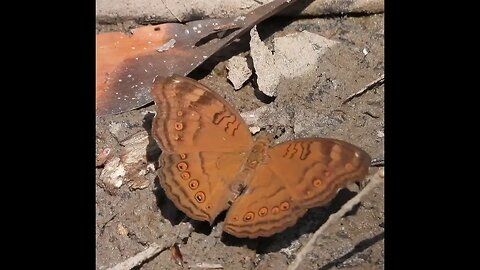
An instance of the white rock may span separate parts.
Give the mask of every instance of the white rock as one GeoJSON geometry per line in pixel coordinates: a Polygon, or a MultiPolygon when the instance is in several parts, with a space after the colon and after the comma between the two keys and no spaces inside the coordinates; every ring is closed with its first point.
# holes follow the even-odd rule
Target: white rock
{"type": "Polygon", "coordinates": [[[252,70],[248,67],[247,59],[245,57],[239,56],[234,56],[228,60],[226,66],[228,73],[227,77],[233,85],[235,90],[237,90],[241,88],[245,82],[246,81],[250,78],[252,74],[252,70]]]}
{"type": "Polygon", "coordinates": [[[251,37],[250,43],[251,55],[256,74],[257,74],[257,81],[258,89],[266,95],[271,97],[276,95],[276,89],[280,81],[278,69],[275,66],[275,62],[274,57],[272,53],[268,48],[261,40],[258,34],[256,26],[251,29],[250,33],[251,37]]]}

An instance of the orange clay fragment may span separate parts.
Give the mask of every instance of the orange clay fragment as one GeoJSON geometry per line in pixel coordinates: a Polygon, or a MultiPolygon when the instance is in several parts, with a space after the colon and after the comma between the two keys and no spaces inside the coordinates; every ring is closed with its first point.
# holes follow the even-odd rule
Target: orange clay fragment
{"type": "Polygon", "coordinates": [[[157,76],[166,77],[175,74],[184,76],[191,72],[213,54],[247,31],[253,26],[281,10],[295,1],[275,0],[267,4],[259,7],[246,15],[235,18],[219,19],[209,19],[189,22],[185,24],[177,23],[167,23],[159,25],[139,27],[133,30],[131,35],[120,32],[101,33],[97,35],[96,42],[96,110],[97,116],[120,113],[132,110],[150,103],[152,99],[150,92],[153,83],[157,76]],[[228,31],[223,37],[218,37],[215,33],[228,31]]]}

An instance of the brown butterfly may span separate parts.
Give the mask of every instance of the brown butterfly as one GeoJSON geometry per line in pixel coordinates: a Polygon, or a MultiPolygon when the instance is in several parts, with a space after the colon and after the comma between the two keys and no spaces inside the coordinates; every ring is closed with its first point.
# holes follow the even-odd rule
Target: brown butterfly
{"type": "Polygon", "coordinates": [[[197,81],[184,77],[175,75],[155,82],[152,93],[156,106],[156,115],[153,123],[152,134],[163,151],[160,157],[161,167],[159,175],[161,185],[169,199],[188,216],[193,219],[212,223],[217,215],[228,208],[223,230],[233,236],[253,238],[270,236],[294,225],[306,212],[310,208],[324,205],[334,198],[338,190],[352,182],[363,179],[368,172],[371,158],[367,153],[355,146],[340,140],[321,138],[298,139],[271,146],[270,138],[264,133],[253,139],[247,126],[237,111],[220,96],[197,81]]]}

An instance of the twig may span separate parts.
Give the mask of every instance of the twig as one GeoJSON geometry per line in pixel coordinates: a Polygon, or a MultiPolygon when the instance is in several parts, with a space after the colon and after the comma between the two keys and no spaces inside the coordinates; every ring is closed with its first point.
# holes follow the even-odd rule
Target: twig
{"type": "Polygon", "coordinates": [[[129,270],[136,266],[140,265],[142,262],[150,258],[155,256],[160,253],[170,248],[174,243],[174,242],[170,243],[164,243],[161,245],[157,245],[159,244],[152,243],[149,248],[122,262],[107,270],[129,270]]]}
{"type": "Polygon", "coordinates": [[[139,265],[146,260],[152,258],[156,256],[162,252],[168,249],[178,242],[178,238],[189,237],[191,233],[194,230],[190,223],[181,223],[173,228],[175,232],[170,236],[174,237],[162,237],[163,242],[160,244],[152,243],[149,248],[108,269],[106,270],[129,270],[139,265]]]}
{"type": "Polygon", "coordinates": [[[211,269],[223,269],[223,266],[219,264],[213,264],[202,262],[204,263],[198,263],[195,265],[187,267],[190,269],[194,268],[211,269]]]}
{"type": "Polygon", "coordinates": [[[178,22],[182,23],[182,22],[179,17],[176,16],[170,9],[167,5],[165,1],[166,0],[161,0],[162,2],[165,6],[168,11],[176,18],[178,22]]]}
{"type": "Polygon", "coordinates": [[[384,82],[384,75],[383,73],[380,77],[373,81],[363,88],[357,92],[349,96],[346,100],[342,102],[342,105],[345,104],[354,98],[359,96],[372,89],[379,85],[383,84],[384,82]]]}
{"type": "Polygon", "coordinates": [[[310,252],[313,248],[314,243],[316,243],[317,239],[330,225],[334,223],[340,219],[356,205],[360,202],[363,197],[367,194],[383,180],[384,176],[384,171],[382,167],[375,175],[371,177],[371,180],[364,189],[346,203],[342,207],[339,211],[331,215],[327,221],[316,231],[312,237],[304,247],[297,255],[294,261],[289,265],[288,270],[293,270],[297,269],[299,265],[303,260],[306,254],[310,252]]]}
{"type": "Polygon", "coordinates": [[[113,220],[117,215],[119,213],[115,213],[115,214],[111,216],[113,217],[111,217],[105,222],[104,223],[100,229],[100,235],[102,235],[103,234],[107,224],[113,220]]]}
{"type": "Polygon", "coordinates": [[[369,166],[374,167],[383,167],[384,165],[384,159],[382,158],[376,158],[371,161],[371,165],[369,166]]]}

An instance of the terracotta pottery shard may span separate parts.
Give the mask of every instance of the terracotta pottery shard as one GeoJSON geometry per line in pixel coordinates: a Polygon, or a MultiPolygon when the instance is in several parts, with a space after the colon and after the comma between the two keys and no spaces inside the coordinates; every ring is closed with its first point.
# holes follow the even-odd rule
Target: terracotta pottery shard
{"type": "Polygon", "coordinates": [[[254,10],[248,14],[236,18],[220,19],[209,19],[189,22],[185,24],[175,23],[167,23],[159,25],[141,27],[133,30],[131,35],[120,32],[101,33],[97,35],[96,44],[96,108],[97,116],[122,113],[145,105],[152,101],[150,91],[156,77],[166,77],[173,74],[186,75],[197,67],[213,54],[247,31],[252,27],[295,1],[281,0],[275,0],[254,10]],[[215,34],[231,30],[221,38],[215,34]]]}

